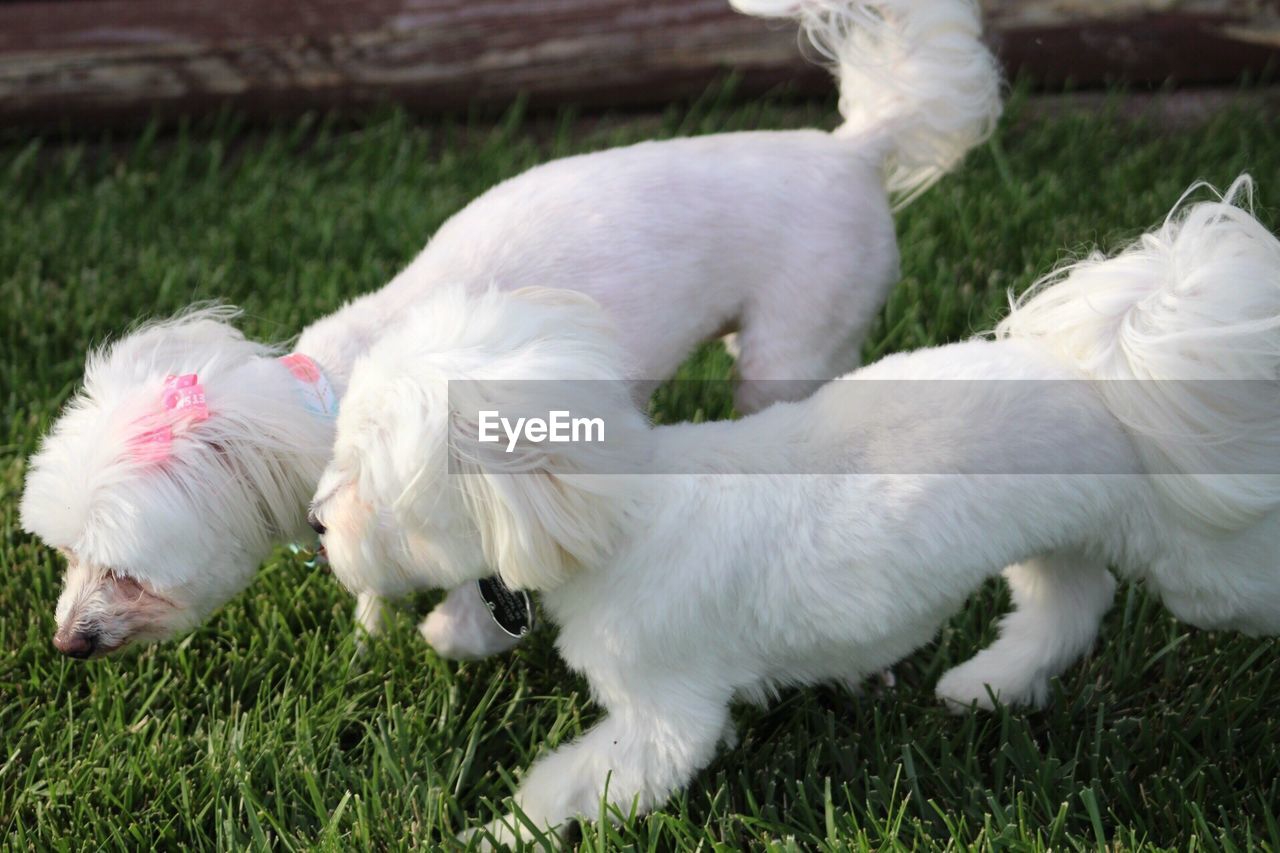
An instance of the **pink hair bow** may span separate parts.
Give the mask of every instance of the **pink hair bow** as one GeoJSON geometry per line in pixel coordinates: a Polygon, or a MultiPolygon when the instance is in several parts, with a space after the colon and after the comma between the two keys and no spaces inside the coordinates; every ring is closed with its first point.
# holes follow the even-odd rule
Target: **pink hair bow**
{"type": "Polygon", "coordinates": [[[172,443],[176,430],[187,428],[210,418],[203,387],[199,383],[196,374],[166,376],[161,397],[161,411],[140,419],[143,429],[132,441],[134,459],[151,464],[166,459],[172,454],[172,443]]]}

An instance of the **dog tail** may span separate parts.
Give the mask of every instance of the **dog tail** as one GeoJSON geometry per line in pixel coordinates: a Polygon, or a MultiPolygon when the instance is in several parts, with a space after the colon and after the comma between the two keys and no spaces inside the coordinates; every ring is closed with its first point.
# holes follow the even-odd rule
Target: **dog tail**
{"type": "Polygon", "coordinates": [[[982,40],[981,14],[975,0],[729,0],[734,9],[751,16],[796,18],[814,46],[832,65],[840,87],[839,108],[845,122],[835,133],[844,136],[884,135],[886,142],[886,186],[898,208],[904,207],[959,164],[969,150],[983,142],[993,131],[1001,112],[1001,75],[995,59],[982,40]]]}
{"type": "Polygon", "coordinates": [[[1252,215],[1252,180],[1245,174],[1212,200],[1187,204],[1187,197],[1206,185],[1192,186],[1160,226],[1111,258],[1096,254],[1052,273],[1016,301],[996,332],[998,337],[1035,340],[1094,378],[1108,408],[1127,428],[1146,468],[1166,498],[1186,516],[1218,532],[1235,532],[1280,509],[1280,241],[1252,215]]]}

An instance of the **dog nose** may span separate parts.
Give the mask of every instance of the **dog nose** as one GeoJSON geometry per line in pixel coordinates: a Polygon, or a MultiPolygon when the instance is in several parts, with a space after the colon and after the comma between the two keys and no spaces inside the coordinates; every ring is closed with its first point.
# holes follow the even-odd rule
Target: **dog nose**
{"type": "Polygon", "coordinates": [[[308,524],[317,534],[323,536],[326,531],[325,525],[315,516],[314,512],[309,511],[307,517],[308,524]]]}
{"type": "Polygon", "coordinates": [[[76,632],[66,632],[60,631],[55,634],[53,641],[55,647],[60,653],[76,659],[88,659],[99,646],[99,635],[96,631],[76,632]]]}

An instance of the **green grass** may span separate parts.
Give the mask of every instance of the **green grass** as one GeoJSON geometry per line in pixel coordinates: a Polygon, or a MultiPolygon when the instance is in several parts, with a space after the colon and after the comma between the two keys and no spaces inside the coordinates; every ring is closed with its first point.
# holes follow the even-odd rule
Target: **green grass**
{"type": "MultiPolygon", "coordinates": [[[[0,833],[17,849],[84,849],[158,846],[433,847],[487,817],[539,749],[580,733],[596,716],[582,683],[557,660],[547,630],[509,657],[477,664],[447,665],[429,652],[412,627],[431,597],[408,603],[365,659],[355,660],[350,602],[331,578],[284,550],[267,562],[254,585],[194,635],[118,659],[79,665],[56,656],[49,643],[60,569],[57,558],[18,529],[16,505],[26,457],[78,380],[86,348],[128,328],[139,317],[168,314],[194,299],[222,298],[243,305],[249,334],[282,340],[349,297],[387,282],[446,217],[491,184],[548,158],[657,135],[829,122],[828,106],[729,108],[713,99],[657,117],[421,123],[393,112],[352,127],[317,120],[268,131],[247,131],[229,120],[168,135],[38,141],[10,136],[0,143],[0,833]]],[[[992,583],[927,646],[899,665],[896,690],[859,697],[824,688],[788,692],[768,710],[738,710],[742,739],[661,811],[617,828],[588,823],[582,847],[839,849],[882,846],[1014,848],[1137,846],[1280,849],[1280,678],[1275,677],[1278,642],[1196,631],[1176,622],[1137,587],[1122,586],[1094,657],[1064,674],[1046,711],[948,716],[931,696],[937,676],[991,639],[1004,594],[992,583]]],[[[1069,252],[1116,241],[1156,222],[1195,177],[1223,185],[1247,168],[1260,180],[1262,204],[1280,204],[1280,120],[1244,106],[1184,132],[1121,120],[1129,105],[1119,97],[1104,115],[1009,120],[997,138],[898,219],[905,271],[869,343],[869,355],[958,339],[993,325],[1009,288],[1021,288],[1069,252]]],[[[658,399],[664,420],[724,415],[723,394],[700,399],[684,390],[658,399]]],[[[709,348],[685,375],[725,375],[728,357],[709,348]]]]}

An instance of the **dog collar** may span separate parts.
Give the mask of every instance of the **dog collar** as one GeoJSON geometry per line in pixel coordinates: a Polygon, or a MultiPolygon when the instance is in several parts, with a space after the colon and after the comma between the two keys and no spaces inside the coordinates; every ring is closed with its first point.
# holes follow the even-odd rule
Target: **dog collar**
{"type": "Polygon", "coordinates": [[[497,576],[477,580],[477,589],[495,624],[510,637],[518,639],[527,635],[534,628],[534,612],[531,600],[527,592],[522,590],[512,590],[497,576]]]}
{"type": "Polygon", "coordinates": [[[304,406],[312,413],[328,419],[336,417],[338,410],[337,396],[331,384],[315,360],[300,352],[294,352],[279,359],[297,381],[304,406]]]}

